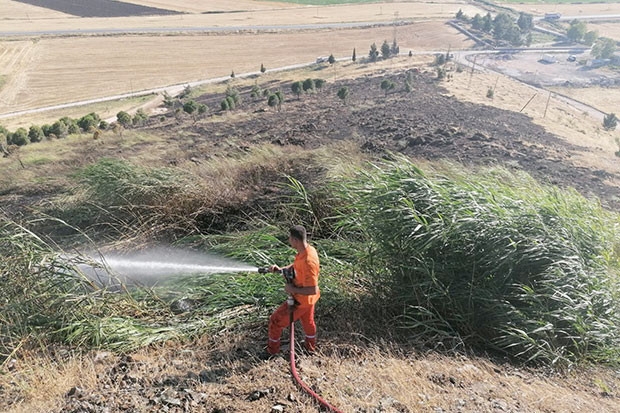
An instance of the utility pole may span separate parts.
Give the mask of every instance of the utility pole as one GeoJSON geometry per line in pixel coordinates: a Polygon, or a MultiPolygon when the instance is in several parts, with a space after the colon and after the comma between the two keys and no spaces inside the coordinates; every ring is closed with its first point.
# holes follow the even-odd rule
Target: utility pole
{"type": "Polygon", "coordinates": [[[474,57],[474,61],[473,61],[468,84],[468,89],[470,88],[471,82],[473,75],[476,62],[477,56],[479,55],[475,55],[474,57]]]}
{"type": "Polygon", "coordinates": [[[548,98],[547,100],[544,113],[543,118],[547,117],[546,116],[547,110],[549,105],[552,92],[550,90],[549,93],[548,98]]]}

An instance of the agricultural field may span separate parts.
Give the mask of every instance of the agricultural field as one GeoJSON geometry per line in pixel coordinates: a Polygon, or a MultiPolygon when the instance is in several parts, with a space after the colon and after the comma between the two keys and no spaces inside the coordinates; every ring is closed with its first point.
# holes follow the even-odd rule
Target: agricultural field
{"type": "Polygon", "coordinates": [[[522,11],[533,14],[536,16],[542,16],[546,13],[560,13],[564,15],[576,16],[581,15],[614,14],[620,14],[620,4],[613,1],[584,1],[576,2],[568,1],[540,2],[516,1],[514,2],[498,2],[498,4],[518,11],[522,11]]]}
{"type": "MultiPolygon", "coordinates": [[[[0,43],[4,65],[0,70],[6,80],[0,92],[0,114],[63,103],[119,94],[203,79],[227,76],[234,70],[238,74],[257,71],[262,63],[269,69],[293,64],[313,62],[317,56],[327,56],[333,53],[336,58],[349,58],[355,47],[359,57],[367,55],[370,45],[392,39],[395,31],[392,26],[367,29],[353,29],[289,32],[232,34],[158,36],[154,35],[41,38],[35,42],[28,40],[16,40],[0,43]],[[76,49],[84,52],[75,54],[76,49]]],[[[455,30],[438,22],[423,22],[395,28],[402,53],[412,50],[444,50],[470,47],[473,43],[455,30]]]]}

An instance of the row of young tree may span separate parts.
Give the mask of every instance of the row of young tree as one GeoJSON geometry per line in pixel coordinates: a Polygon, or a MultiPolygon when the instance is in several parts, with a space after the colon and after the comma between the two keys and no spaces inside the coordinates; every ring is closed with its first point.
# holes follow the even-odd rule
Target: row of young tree
{"type": "Polygon", "coordinates": [[[78,134],[84,132],[90,132],[96,129],[101,129],[105,130],[109,127],[108,123],[100,119],[99,115],[95,113],[91,113],[78,119],[67,117],[62,118],[52,124],[38,125],[31,125],[29,129],[23,128],[19,128],[13,132],[8,131],[5,127],[0,126],[0,134],[6,141],[7,145],[23,146],[29,143],[37,143],[46,138],[63,138],[71,134],[78,134]]]}
{"type": "MultiPolygon", "coordinates": [[[[398,55],[400,51],[400,48],[395,38],[390,46],[386,39],[381,46],[380,51],[377,47],[376,43],[372,43],[370,47],[369,54],[369,60],[372,62],[376,62],[381,54],[382,59],[387,59],[398,55]]],[[[355,50],[354,48],[353,56],[352,60],[355,61],[355,50]]]]}
{"type": "Polygon", "coordinates": [[[533,17],[531,14],[521,12],[516,21],[510,14],[502,12],[493,17],[490,12],[483,16],[478,13],[472,18],[465,15],[460,8],[456,15],[456,19],[470,24],[472,29],[484,33],[491,34],[496,41],[508,42],[512,46],[530,45],[532,41],[533,17]]]}

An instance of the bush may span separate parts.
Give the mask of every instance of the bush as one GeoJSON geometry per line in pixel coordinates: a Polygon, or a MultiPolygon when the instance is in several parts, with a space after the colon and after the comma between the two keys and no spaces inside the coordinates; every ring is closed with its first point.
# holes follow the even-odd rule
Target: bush
{"type": "Polygon", "coordinates": [[[43,139],[45,135],[44,134],[42,128],[36,125],[32,125],[29,130],[28,135],[30,142],[34,143],[39,142],[43,139]]]}
{"type": "Polygon", "coordinates": [[[615,130],[617,126],[618,119],[614,112],[606,115],[605,116],[603,120],[603,126],[605,130],[615,130]]]}
{"type": "Polygon", "coordinates": [[[598,203],[589,201],[576,193],[541,186],[525,174],[515,176],[501,169],[493,169],[478,175],[452,168],[440,175],[428,176],[408,161],[401,160],[361,174],[353,183],[344,182],[342,195],[349,206],[341,216],[344,228],[367,245],[366,263],[376,281],[375,298],[385,302],[386,310],[398,318],[400,326],[422,340],[451,346],[463,343],[502,352],[514,358],[532,362],[565,365],[579,361],[620,362],[620,301],[618,227],[620,216],[604,211],[598,203]]]}
{"type": "Polygon", "coordinates": [[[16,132],[10,133],[7,137],[7,142],[9,145],[13,145],[22,146],[27,145],[29,142],[28,131],[24,128],[20,128],[15,131],[16,132]]]}

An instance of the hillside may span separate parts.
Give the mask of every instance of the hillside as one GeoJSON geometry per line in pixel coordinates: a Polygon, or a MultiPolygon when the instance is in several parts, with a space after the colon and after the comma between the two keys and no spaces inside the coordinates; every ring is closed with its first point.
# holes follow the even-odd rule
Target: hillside
{"type": "MultiPolygon", "coordinates": [[[[233,111],[219,111],[225,86],[205,94],[194,90],[189,98],[210,108],[206,115],[194,116],[160,106],[144,125],[116,133],[109,129],[96,139],[90,133],[26,146],[0,161],[2,211],[13,219],[26,222],[41,213],[58,212],[75,193],[75,171],[110,157],[142,165],[188,172],[197,190],[218,188],[202,195],[199,215],[186,214],[193,224],[152,221],[120,240],[112,230],[93,231],[91,235],[104,246],[170,241],[196,234],[233,234],[246,228],[248,218],[275,213],[282,196],[282,174],[292,175],[310,190],[326,180],[333,166],[344,168],[370,161],[392,160],[400,154],[422,165],[461,164],[473,172],[490,165],[530,173],[536,180],[566,189],[572,188],[586,197],[599,200],[608,211],[620,211],[616,171],[580,161],[592,148],[571,143],[537,125],[525,114],[459,100],[449,92],[449,84],[436,79],[436,68],[418,63],[404,64],[370,74],[356,75],[355,68],[337,78],[328,65],[298,74],[301,81],[309,76],[328,80],[320,90],[296,96],[291,92],[291,79],[231,80],[228,85],[239,92],[241,102],[233,111]],[[266,105],[266,98],[250,97],[253,85],[286,94],[280,110],[266,105]],[[336,97],[342,86],[350,90],[346,101],[336,97]],[[386,91],[379,86],[384,79],[394,82],[394,88],[386,91]],[[407,77],[413,90],[404,90],[407,77]]],[[[363,310],[351,306],[369,304],[354,300],[341,302],[332,297],[335,303],[318,310],[321,346],[316,356],[299,355],[299,368],[305,381],[343,411],[370,412],[548,412],[615,411],[620,403],[620,375],[615,369],[584,365],[558,370],[528,366],[492,352],[469,348],[446,341],[418,343],[394,327],[379,306],[363,310]]],[[[15,412],[51,411],[74,412],[165,411],[243,412],[248,411],[317,411],[317,406],[292,383],[285,357],[261,361],[268,309],[258,311],[258,320],[239,326],[232,321],[216,334],[176,340],[118,354],[102,350],[81,351],[62,345],[20,348],[3,362],[0,380],[0,410],[15,412]]],[[[68,213],[64,220],[89,232],[96,227],[92,221],[68,213]]],[[[35,227],[61,239],[58,225],[35,227]]],[[[189,203],[176,212],[175,220],[195,205],[189,203]]],[[[449,73],[456,78],[470,76],[453,68],[449,73]]],[[[254,311],[240,308],[239,315],[254,311]]]]}

